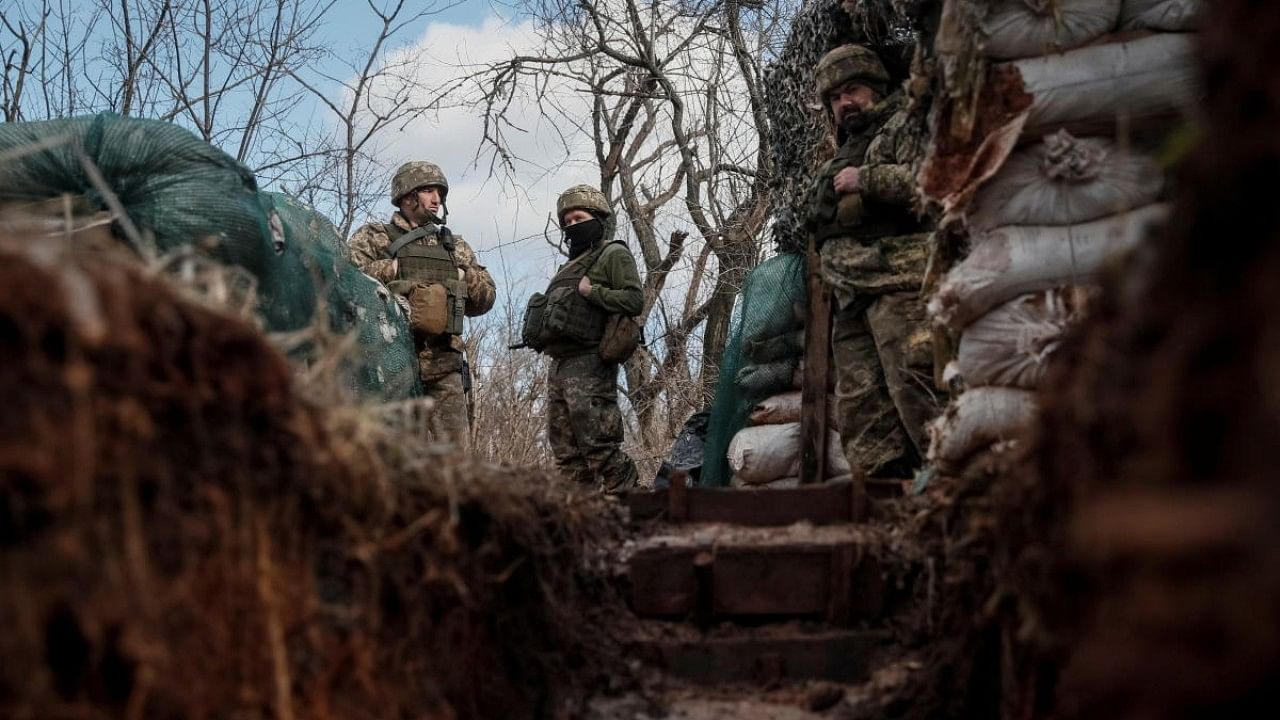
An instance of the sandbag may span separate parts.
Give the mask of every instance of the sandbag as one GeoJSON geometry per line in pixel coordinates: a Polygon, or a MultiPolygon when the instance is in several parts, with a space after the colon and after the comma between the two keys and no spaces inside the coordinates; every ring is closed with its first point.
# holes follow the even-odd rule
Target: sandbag
{"type": "Polygon", "coordinates": [[[997,443],[1016,439],[1035,421],[1037,410],[1035,393],[1024,389],[992,387],[981,387],[968,390],[949,406],[943,415],[928,425],[930,440],[928,459],[946,469],[959,465],[972,455],[997,443]]]}
{"type": "Polygon", "coordinates": [[[1034,134],[1063,125],[1080,126],[1097,129],[1111,127],[1122,114],[1132,120],[1160,117],[1177,117],[1178,113],[1189,109],[1197,95],[1197,79],[1191,34],[1160,34],[1124,42],[1086,47],[1061,54],[1012,62],[1021,77],[1026,91],[1034,97],[1024,132],[1034,134]]]}
{"type": "Polygon", "coordinates": [[[947,274],[927,308],[934,322],[958,331],[997,305],[1020,295],[1066,285],[1090,283],[1104,263],[1132,249],[1153,224],[1167,217],[1168,205],[1154,204],[1143,208],[1089,223],[1072,226],[1014,226],[993,230],[975,237],[971,254],[947,274]]]}
{"type": "Polygon", "coordinates": [[[750,394],[754,397],[767,396],[787,389],[793,386],[799,362],[796,358],[792,358],[764,364],[743,366],[735,376],[734,383],[742,391],[750,394]]]}
{"type": "Polygon", "coordinates": [[[208,244],[216,261],[245,268],[261,280],[271,269],[282,249],[279,237],[270,229],[269,208],[263,206],[253,173],[230,156],[173,123],[101,113],[91,116],[43,121],[0,123],[0,151],[7,151],[64,137],[69,140],[0,164],[0,199],[7,201],[32,201],[69,194],[91,209],[110,210],[102,193],[90,177],[73,148],[78,144],[139,230],[152,236],[158,251],[163,252],[196,243],[208,244]]]}
{"type": "Polygon", "coordinates": [[[991,310],[966,328],[959,342],[957,357],[952,366],[956,375],[970,387],[990,385],[1035,389],[1047,372],[1049,356],[1057,349],[1061,335],[1076,317],[1070,290],[1053,289],[1046,292],[1020,296],[991,310]]]}
{"type": "Polygon", "coordinates": [[[1115,26],[1120,13],[1121,0],[997,0],[988,6],[988,11],[981,24],[983,55],[998,59],[1010,59],[1034,57],[1078,47],[1112,30],[1115,26]]]}
{"type": "MultiPolygon", "coordinates": [[[[771,482],[785,477],[798,476],[799,472],[801,439],[801,425],[797,422],[775,425],[763,425],[744,428],[735,435],[729,446],[728,459],[734,477],[744,484],[753,485],[771,482]]],[[[850,473],[850,467],[842,449],[838,433],[828,430],[826,475],[830,477],[850,473]]]]}
{"type": "Polygon", "coordinates": [[[1171,32],[1188,31],[1196,28],[1203,5],[1202,0],[1123,0],[1120,16],[1120,28],[1126,30],[1153,30],[1171,32]]]}
{"type": "Polygon", "coordinates": [[[730,486],[737,488],[764,489],[788,489],[800,487],[800,481],[799,477],[787,477],[765,483],[753,484],[747,483],[736,476],[731,479],[730,486]]]}
{"type": "Polygon", "coordinates": [[[802,356],[804,349],[804,332],[802,328],[794,330],[769,338],[748,339],[743,343],[744,357],[753,364],[766,363],[802,356]]]}
{"type": "Polygon", "coordinates": [[[976,231],[1011,225],[1071,225],[1090,221],[1150,204],[1158,198],[1163,186],[1163,174],[1157,162],[1150,156],[1123,151],[1111,140],[1103,138],[1076,138],[1064,130],[1031,147],[1012,154],[996,176],[976,194],[969,225],[976,231]]]}
{"type": "MultiPolygon", "coordinates": [[[[793,390],[770,397],[754,406],[748,420],[749,424],[754,425],[777,424],[800,422],[802,410],[802,392],[798,390],[793,390]]],[[[837,413],[835,412],[836,402],[834,396],[829,395],[827,399],[827,412],[829,427],[835,427],[837,413]]]]}

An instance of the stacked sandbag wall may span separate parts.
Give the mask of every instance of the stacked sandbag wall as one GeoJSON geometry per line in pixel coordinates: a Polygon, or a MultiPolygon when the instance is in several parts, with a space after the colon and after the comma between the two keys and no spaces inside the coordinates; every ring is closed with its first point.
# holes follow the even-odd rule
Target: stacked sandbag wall
{"type": "Polygon", "coordinates": [[[1012,445],[1037,416],[1036,394],[1061,336],[1086,312],[1090,290],[1100,274],[1137,248],[1152,227],[1166,220],[1168,191],[1161,150],[1179,129],[1197,96],[1193,59],[1194,31],[1199,3],[1192,0],[946,0],[935,44],[937,93],[942,99],[921,178],[923,192],[943,216],[940,237],[951,242],[953,264],[930,287],[929,316],[953,348],[942,378],[961,393],[930,428],[929,460],[945,471],[958,471],[980,454],[1012,445]]]}

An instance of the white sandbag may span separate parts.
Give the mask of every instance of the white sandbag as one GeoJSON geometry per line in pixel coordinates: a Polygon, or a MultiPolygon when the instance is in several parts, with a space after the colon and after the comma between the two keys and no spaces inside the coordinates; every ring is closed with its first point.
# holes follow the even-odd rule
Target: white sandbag
{"type": "Polygon", "coordinates": [[[1191,34],[1159,34],[1125,42],[1091,46],[1055,55],[1016,61],[1012,64],[1020,74],[1026,91],[1034,97],[1025,131],[1032,134],[1063,125],[1109,128],[1122,115],[1132,120],[1175,115],[1179,112],[1189,110],[1197,95],[1197,83],[1191,34]]]}
{"type": "Polygon", "coordinates": [[[975,453],[996,443],[1017,439],[1036,418],[1037,408],[1034,392],[1017,388],[980,387],[968,390],[949,406],[943,415],[931,422],[928,428],[930,439],[928,459],[946,469],[955,467],[975,453]]]}
{"type": "Polygon", "coordinates": [[[997,0],[989,4],[987,13],[981,24],[983,55],[998,59],[1010,59],[1034,57],[1078,47],[1112,30],[1115,26],[1120,13],[1121,0],[997,0]]]}
{"type": "Polygon", "coordinates": [[[1028,148],[1013,153],[1001,169],[976,195],[969,220],[970,229],[980,231],[1008,225],[1071,225],[1091,221],[1152,203],[1158,198],[1163,186],[1163,174],[1157,162],[1149,156],[1126,151],[1107,138],[1077,138],[1065,131],[1061,131],[1028,148]]]}
{"type": "Polygon", "coordinates": [[[1096,221],[1073,226],[1012,226],[989,231],[973,238],[973,251],[947,274],[927,307],[934,323],[956,330],[962,329],[997,305],[1021,295],[1067,285],[1078,285],[1090,283],[1104,263],[1127,252],[1135,246],[1151,226],[1167,217],[1168,205],[1154,204],[1137,210],[1096,221]]]}
{"type": "Polygon", "coordinates": [[[1123,0],[1120,18],[1120,28],[1124,30],[1154,30],[1170,32],[1188,31],[1196,28],[1203,5],[1202,0],[1123,0]]]}
{"type": "MultiPolygon", "coordinates": [[[[800,422],[782,424],[753,426],[741,429],[731,440],[727,455],[734,477],[747,485],[756,485],[799,474],[801,438],[800,422]]],[[[849,473],[850,469],[837,433],[829,430],[827,446],[827,477],[849,473]]]]}
{"type": "MultiPolygon", "coordinates": [[[[754,406],[748,418],[749,425],[781,424],[785,423],[800,422],[802,409],[802,392],[798,390],[794,390],[772,396],[754,406]]],[[[834,410],[836,403],[834,396],[827,396],[827,412],[829,427],[833,427],[836,414],[834,410]]]]}
{"type": "Polygon", "coordinates": [[[992,385],[1033,389],[1037,387],[1047,371],[1049,357],[1057,348],[1062,334],[1075,318],[1075,309],[1069,301],[1069,292],[1054,288],[1046,292],[1020,296],[991,310],[968,326],[961,337],[954,366],[957,375],[970,387],[992,385]]]}

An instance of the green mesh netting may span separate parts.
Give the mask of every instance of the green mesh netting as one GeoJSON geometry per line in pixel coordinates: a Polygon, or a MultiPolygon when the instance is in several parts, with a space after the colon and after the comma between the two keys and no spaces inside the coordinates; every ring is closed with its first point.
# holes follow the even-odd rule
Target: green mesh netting
{"type": "Polygon", "coordinates": [[[787,253],[770,258],[755,268],[746,280],[735,311],[722,361],[706,440],[704,462],[700,484],[707,487],[728,486],[731,474],[727,459],[728,446],[734,435],[744,426],[753,406],[766,398],[790,388],[803,351],[798,332],[802,327],[807,300],[805,259],[801,254],[787,253]]]}
{"type": "MultiPolygon", "coordinates": [[[[341,253],[341,241],[334,225],[322,214],[292,198],[279,193],[264,193],[264,200],[275,212],[283,225],[285,244],[278,262],[271,264],[271,274],[258,280],[263,313],[273,315],[279,322],[299,326],[309,325],[318,307],[326,308],[331,331],[340,334],[355,333],[357,343],[338,368],[338,382],[360,398],[382,400],[403,399],[421,394],[411,330],[400,306],[381,283],[357,270],[341,253]]],[[[303,348],[296,360],[309,362],[312,348],[303,348]]]]}
{"type": "Polygon", "coordinates": [[[122,117],[107,112],[95,116],[0,125],[0,153],[63,137],[68,141],[7,161],[0,168],[0,201],[37,200],[67,194],[81,198],[89,207],[108,209],[74,151],[77,144],[96,166],[135,224],[152,233],[157,247],[161,252],[205,238],[216,239],[215,257],[224,263],[241,266],[258,276],[274,257],[265,209],[261,204],[254,175],[234,159],[181,128],[168,122],[122,117]]]}
{"type": "Polygon", "coordinates": [[[152,240],[160,254],[194,243],[209,244],[214,260],[246,269],[258,280],[259,314],[267,331],[296,331],[311,325],[318,307],[326,308],[333,331],[357,334],[358,345],[339,368],[340,382],[364,399],[400,399],[420,392],[410,331],[398,305],[375,280],[363,274],[342,257],[340,239],[331,223],[317,212],[282,195],[259,193],[254,175],[234,159],[185,130],[168,122],[102,114],[71,119],[0,124],[0,152],[11,155],[0,167],[0,202],[26,202],[71,195],[79,209],[106,210],[108,206],[75,149],[80,148],[135,225],[152,240]],[[271,232],[272,215],[278,217],[282,232],[271,232]]]}

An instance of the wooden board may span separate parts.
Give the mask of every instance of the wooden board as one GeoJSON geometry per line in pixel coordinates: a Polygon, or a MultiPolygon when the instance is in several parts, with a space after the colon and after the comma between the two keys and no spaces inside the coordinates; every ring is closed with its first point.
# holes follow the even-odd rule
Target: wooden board
{"type": "Polygon", "coordinates": [[[805,363],[802,385],[800,480],[801,485],[820,483],[826,476],[827,432],[827,408],[831,321],[830,294],[820,273],[821,261],[815,238],[810,236],[807,253],[808,299],[805,333],[805,363]]]}
{"type": "Polygon", "coordinates": [[[678,619],[694,618],[702,623],[729,618],[819,618],[838,625],[877,617],[883,612],[885,587],[881,566],[874,558],[862,556],[853,543],[821,544],[799,543],[775,546],[720,547],[713,550],[684,547],[659,547],[642,549],[629,559],[630,606],[637,616],[678,619]]]}
{"type": "MultiPolygon", "coordinates": [[[[847,481],[794,488],[688,488],[684,490],[683,501],[684,522],[718,522],[750,526],[784,526],[804,521],[819,525],[847,523],[852,520],[852,484],[847,481]]],[[[623,497],[633,520],[674,520],[670,512],[671,492],[668,488],[655,491],[628,493],[623,497]]]]}
{"type": "Polygon", "coordinates": [[[642,641],[631,646],[634,654],[673,675],[698,684],[738,682],[769,683],[784,680],[823,680],[845,683],[861,682],[867,678],[870,661],[876,650],[888,640],[889,634],[883,631],[826,631],[785,637],[735,637],[677,641],[642,641]]]}

